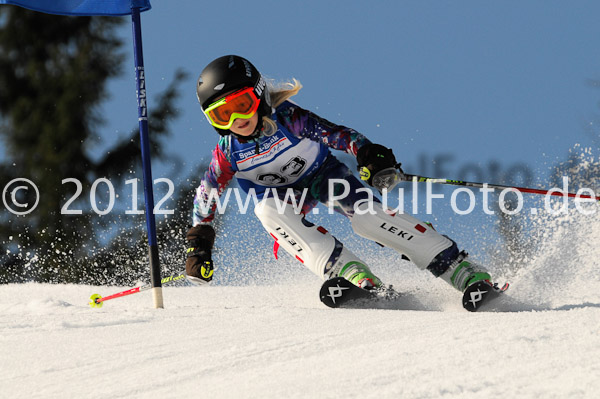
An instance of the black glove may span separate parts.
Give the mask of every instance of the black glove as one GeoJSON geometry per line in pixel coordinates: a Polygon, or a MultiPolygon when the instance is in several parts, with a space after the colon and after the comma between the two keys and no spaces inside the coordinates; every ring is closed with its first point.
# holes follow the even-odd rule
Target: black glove
{"type": "Polygon", "coordinates": [[[212,279],[214,269],[212,259],[211,252],[215,239],[215,232],[211,225],[198,225],[193,227],[187,232],[186,237],[188,244],[186,264],[186,272],[187,276],[191,281],[202,284],[209,283],[212,279]]]}
{"type": "Polygon", "coordinates": [[[400,170],[392,150],[378,144],[369,143],[359,148],[357,154],[358,170],[360,173],[361,180],[366,181],[369,185],[373,186],[373,177],[382,170],[393,167],[396,167],[400,170]]]}

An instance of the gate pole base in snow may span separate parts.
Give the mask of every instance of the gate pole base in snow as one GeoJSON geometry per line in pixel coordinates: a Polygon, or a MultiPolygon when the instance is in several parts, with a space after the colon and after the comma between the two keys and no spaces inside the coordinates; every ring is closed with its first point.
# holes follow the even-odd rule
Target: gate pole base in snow
{"type": "Polygon", "coordinates": [[[162,288],[160,268],[159,263],[159,254],[157,245],[151,245],[149,248],[150,277],[151,279],[152,291],[154,306],[154,308],[164,308],[163,301],[162,288]]]}

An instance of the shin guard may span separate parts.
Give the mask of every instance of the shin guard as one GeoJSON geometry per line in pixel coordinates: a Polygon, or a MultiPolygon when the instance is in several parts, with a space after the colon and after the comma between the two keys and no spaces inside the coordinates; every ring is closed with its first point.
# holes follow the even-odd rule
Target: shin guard
{"type": "Polygon", "coordinates": [[[387,214],[379,203],[372,203],[374,214],[367,211],[367,204],[363,207],[358,209],[352,218],[352,226],[354,231],[361,236],[374,241],[384,246],[389,247],[406,256],[421,269],[426,269],[438,255],[454,244],[450,239],[438,233],[430,226],[407,214],[387,214]]]}
{"type": "Polygon", "coordinates": [[[281,201],[271,198],[265,198],[255,208],[255,213],[263,226],[280,247],[306,266],[315,274],[324,280],[343,274],[355,269],[371,273],[365,263],[357,257],[325,229],[321,226],[317,226],[308,221],[300,214],[296,214],[292,206],[282,206],[281,201]]]}
{"type": "Polygon", "coordinates": [[[380,204],[373,204],[377,214],[356,212],[352,220],[352,227],[357,234],[392,248],[405,255],[420,268],[429,270],[435,277],[439,277],[458,290],[462,292],[471,284],[477,281],[490,279],[490,275],[479,265],[470,260],[468,256],[464,251],[460,251],[455,243],[448,238],[436,232],[433,228],[406,214],[391,215],[384,212],[380,204]]]}

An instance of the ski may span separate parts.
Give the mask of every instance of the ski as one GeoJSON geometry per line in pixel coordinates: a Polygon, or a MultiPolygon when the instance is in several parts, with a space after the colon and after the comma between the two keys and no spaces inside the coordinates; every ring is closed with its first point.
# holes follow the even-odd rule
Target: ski
{"type": "MultiPolygon", "coordinates": [[[[335,277],[324,282],[321,287],[319,294],[320,299],[322,303],[331,308],[369,308],[373,307],[378,308],[387,308],[395,303],[394,309],[415,309],[415,306],[410,302],[410,298],[406,296],[402,296],[390,287],[380,289],[366,290],[358,287],[342,277],[335,277]]],[[[502,295],[508,288],[510,284],[506,283],[501,287],[488,281],[479,281],[469,286],[463,294],[462,302],[465,309],[472,312],[484,310],[498,297],[502,295]]]]}
{"type": "Polygon", "coordinates": [[[466,310],[473,312],[485,309],[488,304],[507,290],[510,284],[506,283],[501,288],[496,284],[492,284],[491,282],[484,280],[475,283],[471,285],[464,291],[462,300],[463,306],[466,310]]]}
{"type": "Polygon", "coordinates": [[[368,290],[358,287],[342,277],[335,277],[324,282],[321,287],[319,295],[322,303],[331,308],[346,307],[360,308],[362,306],[368,306],[378,302],[389,302],[400,297],[400,294],[395,291],[391,286],[368,290]]]}
{"type": "Polygon", "coordinates": [[[350,302],[362,299],[375,299],[376,295],[373,291],[369,291],[361,288],[353,284],[347,280],[341,277],[335,277],[324,282],[320,290],[320,300],[327,306],[333,308],[340,307],[350,302]]]}

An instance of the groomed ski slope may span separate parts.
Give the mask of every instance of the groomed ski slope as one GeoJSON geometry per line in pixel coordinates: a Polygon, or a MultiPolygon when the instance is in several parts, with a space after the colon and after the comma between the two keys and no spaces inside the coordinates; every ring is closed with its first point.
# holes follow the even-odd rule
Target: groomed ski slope
{"type": "MultiPolygon", "coordinates": [[[[496,306],[497,312],[468,313],[460,306],[460,293],[397,257],[391,266],[389,252],[379,251],[368,259],[379,267],[381,277],[404,293],[404,299],[389,309],[328,309],[318,299],[319,280],[290,259],[267,260],[264,269],[289,271],[270,280],[248,278],[246,284],[223,283],[208,287],[164,287],[165,309],[153,309],[149,291],[106,302],[100,310],[86,305],[93,292],[106,296],[128,288],[29,284],[0,286],[0,385],[2,398],[416,398],[597,398],[600,391],[600,239],[599,216],[570,215],[538,223],[544,234],[544,243],[510,279],[512,288],[496,306]]],[[[222,267],[221,276],[231,272],[222,267]]]]}
{"type": "Polygon", "coordinates": [[[86,303],[91,292],[114,293],[123,288],[26,284],[0,287],[0,383],[3,398],[300,398],[475,398],[486,397],[531,398],[595,398],[600,389],[600,295],[577,304],[555,302],[537,310],[471,314],[461,309],[456,292],[443,290],[423,305],[427,310],[360,309],[327,309],[318,301],[317,284],[232,287],[164,287],[166,309],[152,310],[149,291],[107,302],[102,309],[90,309],[86,303]]]}

